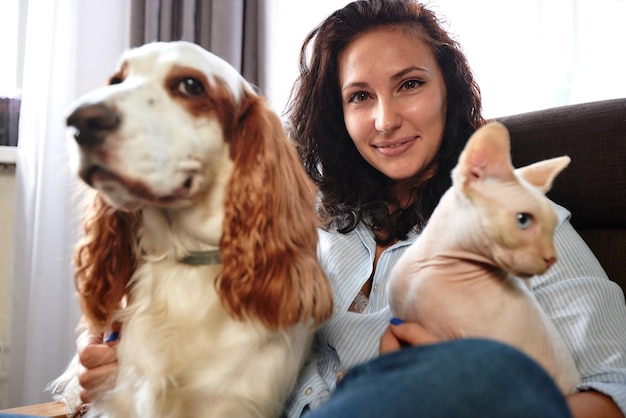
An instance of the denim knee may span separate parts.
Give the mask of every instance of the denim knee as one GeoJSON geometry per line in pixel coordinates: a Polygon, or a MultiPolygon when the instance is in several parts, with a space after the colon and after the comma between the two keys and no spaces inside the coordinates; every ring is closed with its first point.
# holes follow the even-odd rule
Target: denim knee
{"type": "Polygon", "coordinates": [[[452,417],[561,418],[571,417],[566,401],[552,380],[536,362],[512,347],[494,341],[479,339],[463,339],[436,344],[406,348],[400,351],[385,355],[358,366],[349,371],[328,402],[310,416],[313,417],[422,417],[427,418],[452,417]]]}

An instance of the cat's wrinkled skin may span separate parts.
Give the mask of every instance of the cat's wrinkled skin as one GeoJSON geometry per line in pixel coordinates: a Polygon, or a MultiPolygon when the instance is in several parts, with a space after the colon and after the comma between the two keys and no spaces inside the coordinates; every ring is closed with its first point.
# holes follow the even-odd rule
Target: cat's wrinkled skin
{"type": "Polygon", "coordinates": [[[580,377],[573,360],[556,329],[543,312],[523,279],[545,272],[558,260],[552,237],[558,220],[551,202],[545,196],[554,179],[571,162],[568,156],[543,161],[515,170],[511,162],[508,130],[502,125],[494,122],[479,129],[469,140],[453,173],[453,185],[444,195],[418,240],[408,249],[392,271],[390,281],[390,303],[394,316],[412,322],[418,322],[442,340],[471,337],[491,338],[515,346],[539,362],[553,377],[564,393],[571,393],[580,377]]]}

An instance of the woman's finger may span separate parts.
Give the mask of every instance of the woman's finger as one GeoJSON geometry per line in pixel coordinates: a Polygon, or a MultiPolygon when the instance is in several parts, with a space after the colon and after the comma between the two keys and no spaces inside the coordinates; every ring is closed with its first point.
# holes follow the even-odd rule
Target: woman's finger
{"type": "Polygon", "coordinates": [[[80,393],[81,400],[86,403],[89,403],[95,396],[95,394],[106,390],[111,387],[117,372],[117,362],[104,365],[94,368],[88,369],[81,365],[79,366],[78,377],[78,382],[82,389],[80,393]]]}
{"type": "Polygon", "coordinates": [[[381,338],[380,343],[379,350],[380,354],[384,354],[392,352],[401,349],[401,343],[393,333],[390,329],[389,326],[381,338]]]}
{"type": "Polygon", "coordinates": [[[101,334],[95,334],[86,329],[77,339],[77,352],[79,361],[78,376],[78,381],[81,388],[79,395],[82,401],[88,403],[97,396],[100,392],[105,391],[111,387],[115,379],[117,372],[117,358],[115,346],[118,344],[119,337],[119,333],[121,326],[114,324],[111,331],[105,335],[101,334]]]}
{"type": "Polygon", "coordinates": [[[87,345],[83,349],[78,352],[79,361],[84,368],[89,369],[112,363],[117,362],[116,351],[113,346],[101,342],[87,345]]]}
{"type": "Polygon", "coordinates": [[[412,322],[397,324],[398,325],[391,324],[389,328],[396,338],[406,344],[413,346],[417,345],[432,344],[440,341],[435,336],[418,323],[412,322]]]}
{"type": "Polygon", "coordinates": [[[397,350],[405,346],[412,346],[436,343],[440,340],[418,323],[410,322],[406,322],[394,318],[387,330],[381,339],[380,346],[380,352],[382,354],[397,350]]]}

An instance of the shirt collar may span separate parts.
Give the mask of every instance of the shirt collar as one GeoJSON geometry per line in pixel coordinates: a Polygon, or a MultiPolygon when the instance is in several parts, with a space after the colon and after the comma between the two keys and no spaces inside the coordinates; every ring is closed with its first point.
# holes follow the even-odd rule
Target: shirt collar
{"type": "MultiPolygon", "coordinates": [[[[362,222],[360,222],[355,229],[357,235],[361,241],[370,251],[374,251],[376,244],[373,230],[362,222]]],[[[410,245],[415,242],[415,241],[419,235],[414,229],[409,232],[407,239],[398,242],[389,247],[389,249],[393,249],[402,247],[410,245]]]]}

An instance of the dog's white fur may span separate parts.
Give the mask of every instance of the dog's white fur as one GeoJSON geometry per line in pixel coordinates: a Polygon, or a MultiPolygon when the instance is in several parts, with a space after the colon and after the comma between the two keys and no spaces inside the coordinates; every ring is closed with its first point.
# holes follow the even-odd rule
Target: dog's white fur
{"type": "MultiPolygon", "coordinates": [[[[115,381],[103,387],[91,410],[109,417],[276,417],[291,389],[308,348],[313,328],[327,318],[332,308],[331,293],[316,257],[315,192],[277,118],[248,84],[229,64],[192,43],[173,42],[148,44],[126,52],[110,85],[87,94],[74,104],[68,124],[74,127],[75,144],[74,163],[81,178],[95,190],[96,214],[86,221],[86,240],[77,252],[77,290],[89,327],[101,331],[117,320],[123,324],[117,352],[119,367],[115,381]],[[179,261],[191,252],[220,250],[221,264],[192,265],[179,261]],[[117,286],[116,266],[127,266],[128,279],[119,291],[106,291],[117,286]],[[95,118],[96,130],[90,134],[92,113],[114,118],[104,122],[95,118]],[[123,260],[124,252],[133,253],[133,260],[123,260]],[[100,279],[109,285],[93,284],[100,279]]],[[[71,409],[78,403],[77,359],[53,385],[71,409]]]]}

